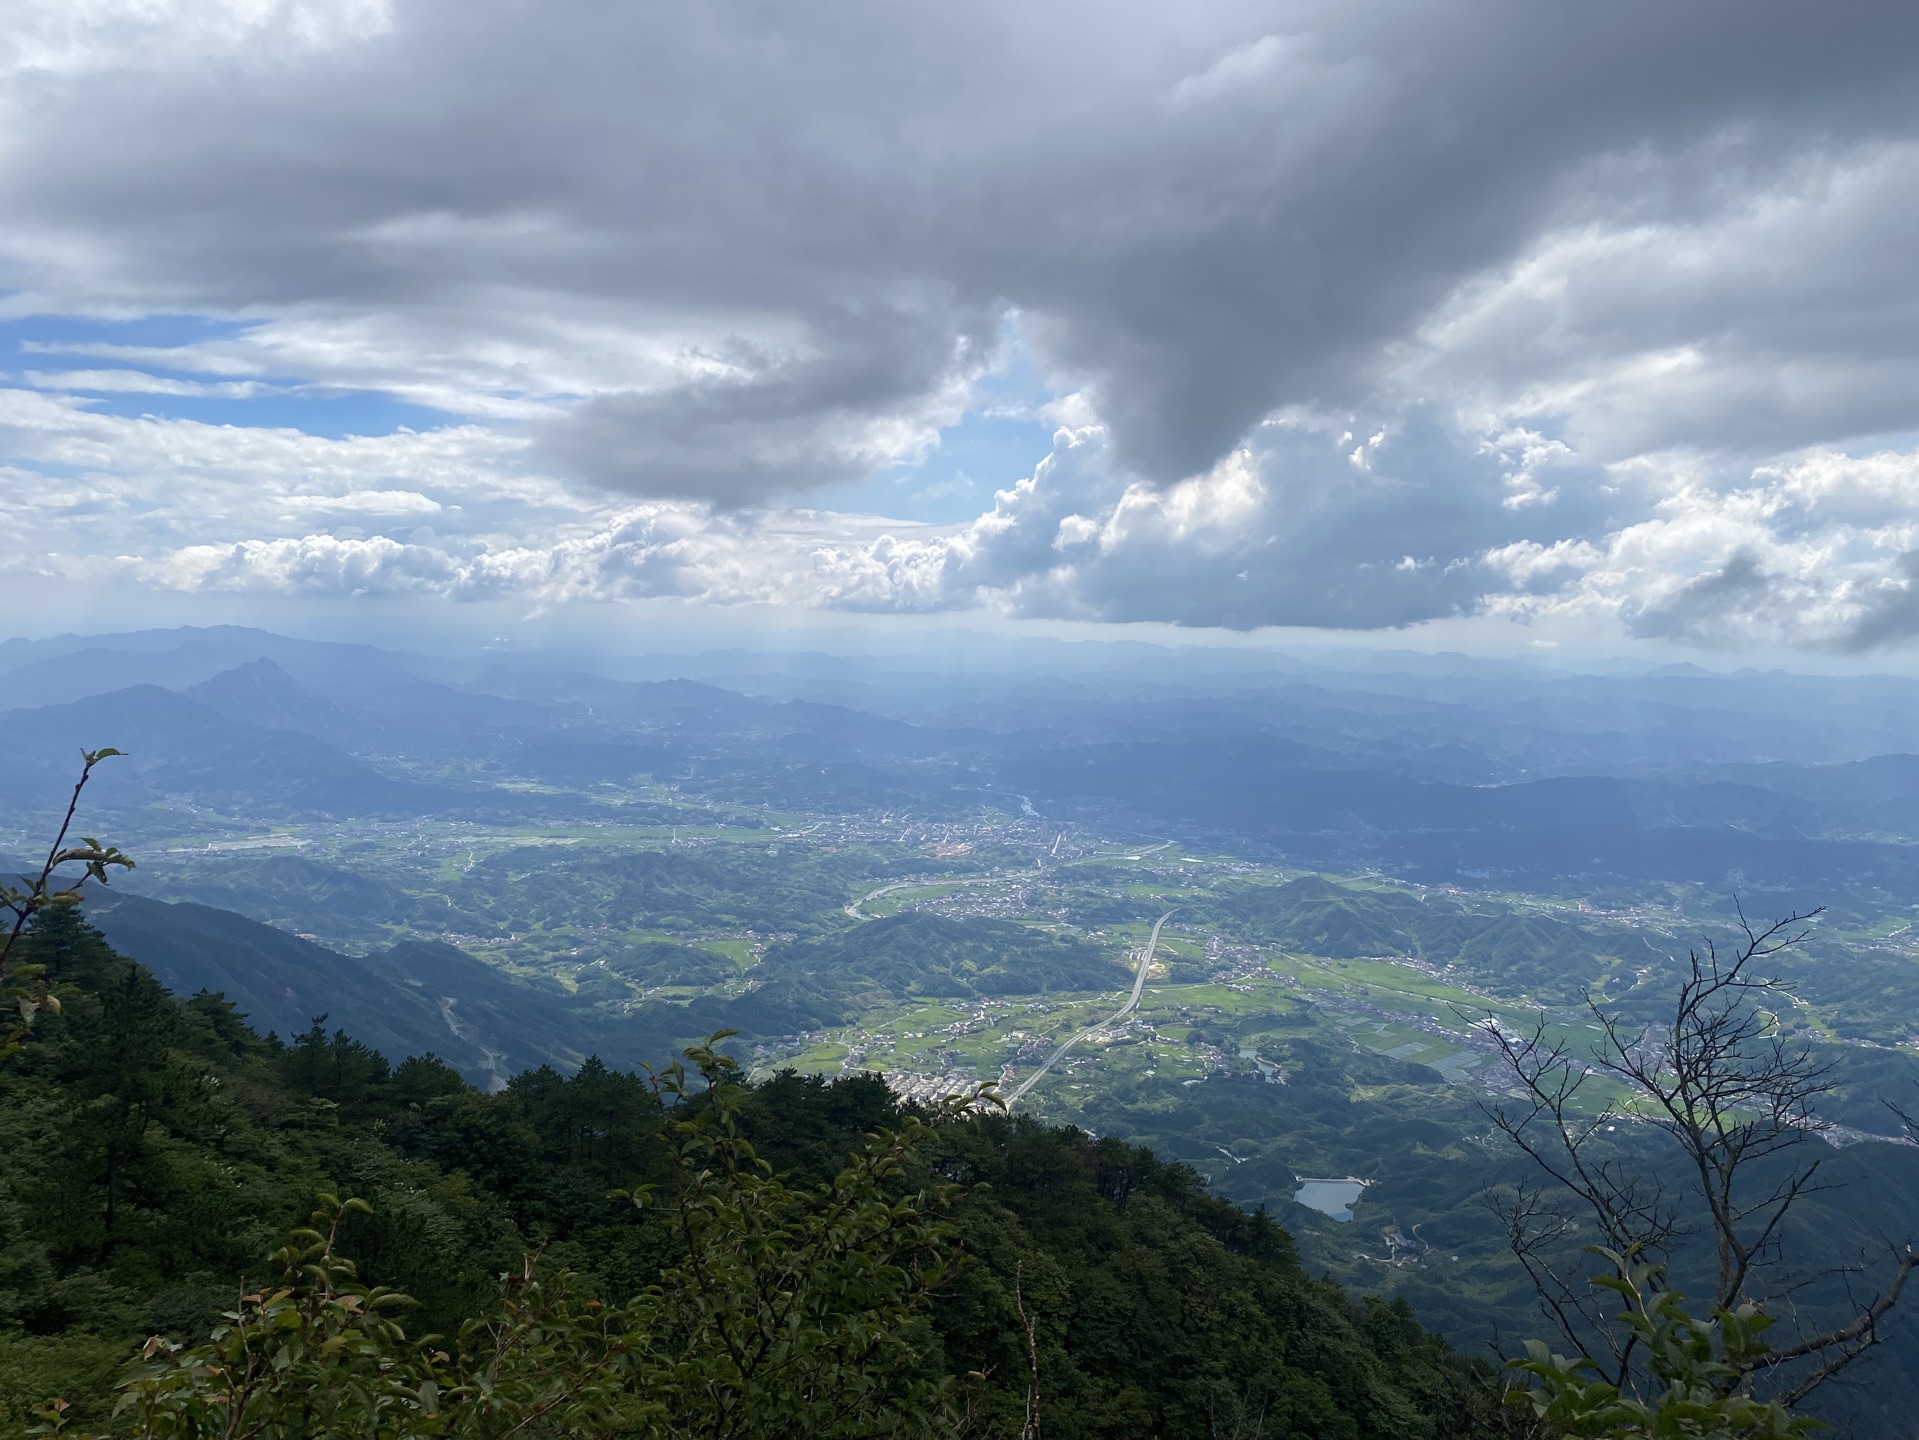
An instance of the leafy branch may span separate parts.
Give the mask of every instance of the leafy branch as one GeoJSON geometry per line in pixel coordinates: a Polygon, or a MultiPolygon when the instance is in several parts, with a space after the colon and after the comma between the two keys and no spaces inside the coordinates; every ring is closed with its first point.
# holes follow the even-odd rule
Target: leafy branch
{"type": "Polygon", "coordinates": [[[1512,1392],[1508,1403],[1530,1411],[1554,1435],[1610,1440],[1652,1440],[1656,1437],[1698,1436],[1719,1440],[1796,1440],[1824,1427],[1817,1421],[1793,1415],[1785,1402],[1760,1400],[1742,1388],[1749,1375],[1775,1353],[1763,1336],[1774,1320],[1752,1301],[1733,1307],[1715,1306],[1710,1319],[1702,1320],[1685,1311],[1683,1294],[1666,1286],[1661,1268],[1605,1247],[1588,1247],[1588,1253],[1608,1261],[1611,1271],[1592,1283],[1624,1300],[1626,1308],[1614,1318],[1646,1358],[1646,1396],[1632,1395],[1604,1377],[1591,1357],[1558,1355],[1539,1340],[1527,1341],[1528,1358],[1514,1363],[1527,1382],[1512,1392]]]}
{"type": "Polygon", "coordinates": [[[0,1003],[9,1013],[0,1026],[0,1059],[20,1050],[41,1010],[59,1014],[60,1001],[48,981],[44,965],[17,963],[16,950],[32,919],[44,909],[77,905],[89,880],[106,886],[110,869],[134,869],[135,862],[117,848],[85,835],[75,845],[68,842],[83,793],[98,763],[123,753],[110,747],[82,753],[83,769],[74,786],[60,827],[36,876],[19,876],[20,884],[0,883],[0,908],[12,914],[12,922],[0,944],[0,1003]],[[83,867],[80,875],[69,878],[58,873],[73,863],[83,867]]]}

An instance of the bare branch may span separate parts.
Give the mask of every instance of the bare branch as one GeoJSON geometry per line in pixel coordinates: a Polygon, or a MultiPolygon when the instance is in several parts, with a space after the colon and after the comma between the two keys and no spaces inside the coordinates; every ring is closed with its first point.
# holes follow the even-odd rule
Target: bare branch
{"type": "Polygon", "coordinates": [[[1893,1279],[1851,1324],[1768,1353],[1746,1368],[1773,1370],[1779,1366],[1808,1356],[1838,1349],[1840,1353],[1814,1369],[1779,1398],[1789,1408],[1801,1402],[1815,1390],[1884,1339],[1880,1324],[1898,1303],[1905,1284],[1915,1267],[1919,1267],[1919,1255],[1909,1248],[1902,1252],[1893,1279]]]}
{"type": "Polygon", "coordinates": [[[1610,1365],[1595,1359],[1607,1381],[1622,1388],[1629,1383],[1637,1339],[1629,1332],[1620,1333],[1607,1324],[1607,1311],[1586,1275],[1564,1276],[1548,1256],[1548,1249],[1575,1229],[1569,1218],[1551,1205],[1545,1187],[1516,1187],[1511,1200],[1490,1191],[1481,1201],[1505,1229],[1509,1249],[1527,1273],[1542,1307],[1573,1351],[1590,1355],[1596,1344],[1607,1349],[1610,1365]]]}
{"type": "MultiPolygon", "coordinates": [[[[1811,1281],[1791,1282],[1769,1297],[1757,1277],[1779,1261],[1785,1224],[1801,1200],[1825,1189],[1820,1154],[1796,1160],[1791,1153],[1819,1133],[1818,1104],[1837,1087],[1832,1065],[1782,1029],[1777,1014],[1792,992],[1765,962],[1803,942],[1820,910],[1793,914],[1761,927],[1737,908],[1737,945],[1724,953],[1710,938],[1686,953],[1668,1017],[1651,1026],[1632,1022],[1588,993],[1584,1005],[1599,1034],[1589,1056],[1575,1057],[1542,1016],[1527,1036],[1510,1034],[1489,1019],[1486,1025],[1513,1080],[1514,1102],[1482,1107],[1499,1130],[1556,1187],[1591,1211],[1606,1251],[1644,1261],[1646,1285],[1664,1287],[1662,1256],[1682,1234],[1679,1205],[1608,1136],[1629,1119],[1667,1139],[1685,1163],[1716,1259],[1715,1309],[1729,1312],[1792,1294],[1811,1281]],[[1594,1076],[1620,1084],[1630,1097],[1623,1108],[1588,1104],[1594,1076]]],[[[1634,1386],[1632,1342],[1621,1328],[1605,1322],[1545,1253],[1569,1223],[1551,1204],[1546,1191],[1521,1188],[1513,1199],[1488,1201],[1551,1320],[1608,1381],[1622,1389],[1634,1386]]],[[[1729,1384],[1816,1357],[1820,1363],[1792,1383],[1783,1403],[1794,1405],[1883,1339],[1883,1326],[1919,1259],[1907,1249],[1891,1281],[1859,1309],[1853,1322],[1740,1361],[1729,1384]]],[[[1919,1121],[1891,1107],[1916,1140],[1919,1121]]]]}

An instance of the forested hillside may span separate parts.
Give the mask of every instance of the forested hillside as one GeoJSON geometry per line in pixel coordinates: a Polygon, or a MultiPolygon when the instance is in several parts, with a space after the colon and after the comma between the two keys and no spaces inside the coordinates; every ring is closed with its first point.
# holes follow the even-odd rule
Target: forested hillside
{"type": "MultiPolygon", "coordinates": [[[[70,1429],[112,1428],[115,1387],[149,1335],[189,1346],[270,1273],[267,1252],[327,1192],[363,1198],[370,1209],[344,1215],[337,1243],[365,1285],[394,1287],[419,1302],[400,1316],[408,1341],[500,1315],[502,1274],[576,1272],[571,1302],[616,1313],[682,1283],[690,1240],[667,1204],[645,1209],[612,1192],[673,1181],[678,1131],[719,1092],[695,1090],[663,1107],[647,1079],[590,1061],[570,1077],[543,1067],[518,1074],[500,1094],[483,1094],[431,1055],[394,1065],[347,1034],[315,1028],[289,1043],[261,1039],[220,995],[170,996],[145,969],[116,955],[73,908],[45,909],[23,941],[25,962],[44,965],[67,999],[0,1068],[6,1162],[0,1185],[0,1432],[23,1435],[57,1396],[70,1429]]],[[[1116,1141],[992,1113],[945,1117],[877,1181],[893,1214],[933,1213],[955,1268],[888,1338],[895,1365],[869,1392],[934,1395],[976,1435],[1020,1434],[1031,1388],[1047,1436],[1254,1434],[1325,1437],[1460,1437],[1487,1433],[1496,1397],[1492,1376],[1422,1332],[1402,1305],[1356,1300],[1304,1272],[1279,1226],[1208,1195],[1193,1172],[1116,1141]]],[[[726,1117],[798,1194],[826,1194],[872,1132],[908,1123],[877,1078],[828,1082],[788,1075],[730,1092],[726,1117]]],[[[493,1331],[469,1329],[446,1350],[489,1341],[493,1331]]]]}

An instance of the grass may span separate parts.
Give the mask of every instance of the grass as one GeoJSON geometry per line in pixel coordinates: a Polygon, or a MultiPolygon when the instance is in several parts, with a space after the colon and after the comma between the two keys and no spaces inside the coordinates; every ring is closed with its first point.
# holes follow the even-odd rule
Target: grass
{"type": "Polygon", "coordinates": [[[804,1073],[831,1073],[839,1070],[843,1061],[851,1054],[850,1047],[837,1041],[829,1040],[810,1045],[789,1062],[793,1068],[804,1073]]]}
{"type": "MultiPolygon", "coordinates": [[[[1186,1041],[1193,1028],[1290,1037],[1337,1028],[1371,1050],[1430,1064],[1475,1048],[1429,1032],[1428,1026],[1458,1033],[1486,1014],[1522,1033],[1545,1019],[1549,1035],[1583,1049],[1593,1035],[1572,1011],[1548,1012],[1509,988],[1489,995],[1390,959],[1332,959],[1268,949],[1268,970],[1227,983],[1174,983],[1163,974],[1150,980],[1140,1014],[1161,1028],[1162,1040],[1089,1048],[1046,1084],[1094,1085],[1151,1068],[1191,1078],[1203,1065],[1186,1041]]],[[[673,836],[797,855],[815,842],[802,833],[826,824],[819,816],[695,805],[646,784],[622,792],[629,801],[674,805],[682,824],[489,825],[458,821],[245,826],[208,816],[202,829],[140,844],[155,860],[199,864],[190,854],[168,858],[168,850],[240,845],[272,836],[306,843],[275,849],[392,882],[430,902],[458,888],[469,865],[515,849],[537,847],[548,855],[664,850],[673,836]]],[[[880,916],[934,900],[990,901],[1003,917],[1051,931],[1060,927],[1049,896],[1064,888],[1167,905],[1212,893],[1216,885],[1288,879],[1299,873],[1282,867],[1250,865],[1153,843],[1105,846],[1042,877],[974,873],[940,877],[879,898],[867,913],[880,916]],[[1023,913],[1009,903],[1021,884],[1031,887],[1033,909],[1023,913]]],[[[859,1030],[872,1063],[921,1064],[933,1053],[959,1055],[958,1068],[995,1076],[1008,1056],[1010,1032],[1056,1037],[1110,1015],[1124,991],[1005,999],[988,1008],[979,1029],[958,1037],[943,1032],[974,1017],[972,1002],[907,1001],[875,1011],[794,1056],[803,1068],[837,1070],[859,1030]]],[[[480,959],[516,972],[554,974],[570,985],[575,946],[697,937],[647,930],[613,936],[591,915],[559,915],[523,928],[515,944],[475,950],[480,959]]],[[[1161,936],[1161,960],[1203,963],[1207,938],[1195,912],[1178,917],[1161,936]]],[[[923,863],[919,847],[841,835],[831,848],[895,862],[923,863]]],[[[1151,918],[1100,926],[1104,940],[1115,952],[1145,943],[1151,918]]],[[[1566,912],[1578,903],[1564,897],[1480,892],[1482,898],[1533,910],[1566,912]]],[[[756,961],[752,943],[733,938],[696,940],[746,972],[756,961]]],[[[1895,913],[1850,933],[1890,954],[1885,938],[1901,934],[1909,918],[1895,913]]],[[[1363,876],[1343,881],[1365,891],[1415,895],[1435,893],[1385,877],[1363,876]]],[[[1686,900],[1684,891],[1662,886],[1647,892],[1645,913],[1662,915],[1686,900]]],[[[1801,999],[1794,1002],[1800,1020],[1831,1039],[1831,1014],[1801,999]]],[[[1614,964],[1604,980],[1617,985],[1633,978],[1614,964]]]]}
{"type": "Polygon", "coordinates": [[[757,965],[759,957],[751,942],[736,939],[726,940],[709,940],[701,942],[696,948],[701,948],[724,955],[742,970],[757,965]]]}

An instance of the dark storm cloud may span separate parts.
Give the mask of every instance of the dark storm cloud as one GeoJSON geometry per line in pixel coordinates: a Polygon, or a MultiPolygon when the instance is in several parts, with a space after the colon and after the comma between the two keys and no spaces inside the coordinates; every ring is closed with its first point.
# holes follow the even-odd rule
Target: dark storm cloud
{"type": "MultiPolygon", "coordinates": [[[[954,336],[939,320],[958,323],[964,318],[948,312],[937,318],[889,307],[877,316],[869,308],[812,321],[804,334],[811,353],[795,358],[734,338],[699,356],[708,373],[657,390],[602,393],[536,428],[536,459],[614,489],[649,495],[705,499],[725,508],[762,501],[769,494],[855,480],[890,461],[899,448],[936,434],[941,392],[981,368],[994,353],[993,325],[984,316],[971,335],[954,336]]],[[[956,418],[957,407],[948,397],[946,421],[956,418]]]]}
{"type": "Polygon", "coordinates": [[[1462,279],[1517,256],[1549,221],[1637,212],[1662,222],[1702,213],[1810,158],[1912,130],[1910,88],[1919,60],[1910,6],[1860,3],[1836,13],[1790,1],[1560,7],[1501,0],[1346,5],[1226,4],[1118,10],[1108,5],[527,6],[495,0],[418,0],[393,7],[390,28],[303,54],[285,45],[257,59],[43,80],[0,189],[13,216],[11,280],[58,296],[193,308],[408,311],[433,344],[481,346],[524,308],[672,330],[694,351],[734,344],[822,352],[778,372],[722,382],[665,368],[586,414],[554,444],[590,476],[643,489],[721,485],[734,500],[838,477],[850,422],[891,415],[910,425],[965,373],[954,357],[996,307],[1018,307],[1047,357],[1091,386],[1125,465],[1159,482],[1205,469],[1275,406],[1362,401],[1387,344],[1404,339],[1462,279]],[[713,453],[737,434],[737,464],[713,453]]]}
{"type": "Polygon", "coordinates": [[[1841,648],[1858,653],[1908,641],[1919,635],[1919,552],[1909,551],[1897,557],[1893,573],[1882,582],[1857,620],[1843,636],[1841,648]]]}
{"type": "Polygon", "coordinates": [[[1628,617],[1628,631],[1642,638],[1707,640],[1724,631],[1730,621],[1766,609],[1775,589],[1775,578],[1767,573],[1756,555],[1744,549],[1735,552],[1720,568],[1689,581],[1665,601],[1628,617]]]}

